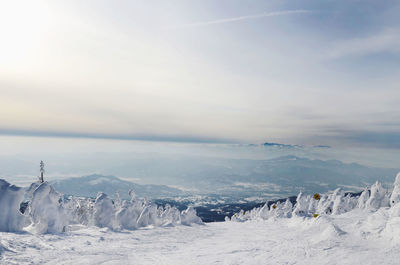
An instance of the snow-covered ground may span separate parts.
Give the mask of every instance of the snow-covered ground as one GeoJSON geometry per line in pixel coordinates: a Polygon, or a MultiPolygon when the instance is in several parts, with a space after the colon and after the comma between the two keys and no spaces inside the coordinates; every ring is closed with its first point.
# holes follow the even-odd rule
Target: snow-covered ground
{"type": "Polygon", "coordinates": [[[181,212],[173,207],[159,207],[145,200],[138,200],[131,192],[131,200],[111,200],[101,192],[95,200],[72,198],[66,200],[47,183],[34,183],[28,191],[30,201],[24,213],[20,213],[18,207],[23,195],[23,190],[4,181],[0,182],[0,243],[0,264],[11,264],[353,264],[400,264],[400,174],[397,175],[392,192],[386,189],[378,182],[366,189],[358,196],[353,196],[338,189],[332,193],[312,196],[300,193],[294,206],[290,201],[259,207],[247,212],[241,211],[225,222],[204,224],[196,215],[195,209],[191,208],[181,212]]]}
{"type": "Polygon", "coordinates": [[[316,218],[295,217],[291,218],[273,218],[266,220],[239,222],[224,222],[201,225],[148,228],[143,228],[133,231],[125,231],[115,232],[102,228],[91,227],[56,235],[52,234],[36,235],[25,233],[0,233],[1,264],[117,264],[353,264],[400,264],[400,217],[390,218],[390,210],[382,209],[374,213],[361,209],[357,209],[340,215],[324,216],[316,218]]]}

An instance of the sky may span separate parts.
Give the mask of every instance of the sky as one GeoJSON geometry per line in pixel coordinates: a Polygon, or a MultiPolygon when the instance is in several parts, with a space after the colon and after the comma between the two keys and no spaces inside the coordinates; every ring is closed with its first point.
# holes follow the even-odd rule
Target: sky
{"type": "Polygon", "coordinates": [[[99,0],[77,1],[8,1],[0,0],[0,135],[57,136],[201,142],[232,142],[255,143],[266,141],[278,141],[297,144],[320,144],[366,146],[400,148],[400,1],[302,0],[244,1],[240,0],[164,1],[109,1],[99,0]]]}

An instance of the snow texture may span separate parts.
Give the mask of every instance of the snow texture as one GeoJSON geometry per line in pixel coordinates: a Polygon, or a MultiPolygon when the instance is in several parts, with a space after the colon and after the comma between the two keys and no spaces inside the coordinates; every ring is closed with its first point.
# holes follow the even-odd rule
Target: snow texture
{"type": "Polygon", "coordinates": [[[31,224],[26,230],[37,233],[54,233],[61,232],[65,231],[66,226],[70,223],[71,216],[68,211],[65,207],[62,199],[62,195],[53,189],[53,187],[46,182],[39,185],[33,192],[31,198],[28,208],[29,216],[31,220],[31,224]]]}
{"type": "MultiPolygon", "coordinates": [[[[21,230],[26,223],[26,217],[21,214],[19,210],[20,206],[24,196],[24,189],[9,184],[7,181],[0,179],[0,231],[10,232],[17,231],[21,230]]],[[[0,244],[0,252],[2,248],[0,244]]]]}
{"type": "MultiPolygon", "coordinates": [[[[182,212],[173,207],[158,207],[145,200],[137,200],[133,194],[130,201],[112,200],[106,195],[100,192],[95,201],[82,198],[70,198],[66,200],[47,183],[36,186],[31,198],[28,214],[33,222],[30,227],[39,228],[37,232],[46,233],[40,236],[30,233],[8,233],[0,232],[0,263],[9,264],[183,264],[361,264],[399,264],[400,256],[400,203],[397,204],[399,179],[398,175],[392,193],[385,189],[378,182],[363,191],[360,196],[351,196],[338,189],[331,193],[318,196],[299,194],[296,204],[292,205],[290,201],[259,207],[247,212],[241,211],[225,222],[202,224],[192,207],[182,212]],[[51,233],[62,229],[63,233],[51,233]]],[[[1,206],[10,201],[7,196],[0,201],[1,206]]],[[[2,191],[8,189],[9,185],[2,182],[2,191]]],[[[23,195],[19,193],[14,199],[19,202],[23,195]]]]}
{"type": "Polygon", "coordinates": [[[350,194],[346,194],[339,188],[329,194],[323,194],[317,199],[310,195],[304,195],[301,191],[297,197],[295,206],[293,208],[289,200],[284,203],[279,203],[273,204],[269,207],[267,202],[264,206],[255,208],[247,212],[241,211],[233,215],[231,219],[226,218],[226,220],[241,222],[249,220],[266,220],[272,218],[289,218],[293,216],[308,217],[314,217],[326,215],[339,215],[355,209],[362,209],[374,212],[386,207],[393,206],[400,199],[400,181],[399,174],[396,179],[395,187],[392,193],[382,187],[381,183],[377,182],[368,189],[365,189],[360,196],[351,196],[350,194]]]}
{"type": "Polygon", "coordinates": [[[392,192],[392,194],[390,200],[390,205],[392,206],[397,203],[400,202],[400,172],[396,177],[394,184],[394,188],[392,192]]]}
{"type": "Polygon", "coordinates": [[[19,208],[24,196],[24,190],[15,186],[11,185],[4,180],[0,180],[0,231],[20,231],[25,230],[31,233],[37,234],[52,233],[62,233],[69,229],[70,225],[96,226],[100,228],[107,228],[115,230],[121,230],[126,229],[131,230],[149,226],[160,226],[202,224],[201,219],[196,215],[196,211],[190,207],[187,210],[180,212],[177,208],[168,206],[164,208],[156,205],[146,200],[137,200],[133,191],[130,192],[131,200],[129,201],[117,199],[115,201],[111,199],[104,193],[99,193],[95,200],[83,198],[70,197],[66,199],[47,182],[41,183],[37,182],[33,183],[27,191],[27,195],[29,198],[29,203],[24,215],[20,213],[19,208]]]}
{"type": "Polygon", "coordinates": [[[46,234],[38,236],[27,233],[0,233],[1,243],[4,250],[0,258],[0,264],[169,264],[173,265],[188,264],[295,264],[343,265],[397,264],[400,259],[400,239],[399,208],[397,204],[394,208],[383,208],[375,212],[357,208],[341,215],[328,215],[312,218],[294,216],[290,218],[271,218],[267,220],[252,220],[244,222],[230,222],[208,223],[204,225],[182,226],[150,227],[120,232],[98,227],[70,226],[70,230],[60,235],[54,234],[46,234]]]}

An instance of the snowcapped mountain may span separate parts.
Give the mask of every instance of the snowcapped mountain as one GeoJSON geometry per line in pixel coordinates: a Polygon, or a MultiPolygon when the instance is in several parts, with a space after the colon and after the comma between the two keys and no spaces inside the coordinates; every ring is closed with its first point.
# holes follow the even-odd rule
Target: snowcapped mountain
{"type": "Polygon", "coordinates": [[[59,191],[67,195],[90,197],[95,198],[99,192],[103,192],[112,196],[119,192],[122,199],[123,198],[129,198],[129,191],[133,190],[139,197],[156,198],[168,197],[182,195],[183,193],[181,190],[163,185],[142,185],[129,181],[123,180],[114,176],[107,176],[95,174],[76,178],[70,178],[51,182],[52,186],[59,191]]]}

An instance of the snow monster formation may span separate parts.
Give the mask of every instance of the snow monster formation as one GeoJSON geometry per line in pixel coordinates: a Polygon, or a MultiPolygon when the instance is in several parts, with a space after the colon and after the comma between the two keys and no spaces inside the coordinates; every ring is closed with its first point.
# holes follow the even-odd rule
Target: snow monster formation
{"type": "MultiPolygon", "coordinates": [[[[137,199],[132,191],[130,200],[122,200],[118,198],[113,200],[103,193],[99,193],[96,199],[72,197],[65,198],[62,193],[57,192],[48,182],[34,182],[25,193],[24,189],[12,185],[5,181],[0,179],[0,231],[6,232],[21,231],[27,231],[33,233],[61,233],[78,226],[94,226],[116,230],[132,230],[148,226],[162,226],[181,225],[202,224],[201,219],[197,216],[194,208],[190,207],[186,210],[181,212],[177,208],[169,206],[161,207],[144,199],[137,199]],[[20,207],[25,195],[29,198],[29,202],[25,210],[21,214],[20,207]]],[[[386,189],[378,182],[367,188],[358,196],[352,196],[338,189],[331,193],[321,195],[317,194],[313,196],[300,193],[294,205],[288,200],[282,203],[278,202],[269,206],[268,202],[262,207],[255,208],[246,212],[242,211],[225,220],[242,222],[249,220],[266,220],[272,218],[290,218],[294,217],[309,218],[332,215],[339,215],[356,209],[378,214],[370,217],[379,219],[381,215],[387,218],[385,232],[390,233],[397,233],[395,229],[389,230],[397,225],[397,221],[400,216],[400,172],[396,178],[392,193],[386,189]],[[380,215],[381,210],[386,212],[380,215]]],[[[374,223],[373,219],[370,223],[374,223]]]]}
{"type": "Polygon", "coordinates": [[[24,197],[24,190],[0,179],[0,231],[5,232],[18,231],[25,230],[32,233],[59,233],[67,231],[71,225],[89,226],[106,227],[110,229],[117,230],[128,229],[132,230],[151,225],[158,226],[202,224],[201,219],[196,215],[196,211],[190,207],[187,210],[180,212],[177,208],[168,206],[164,207],[160,207],[146,200],[137,200],[131,191],[131,201],[121,200],[111,200],[105,193],[99,193],[95,200],[88,198],[78,198],[74,197],[64,198],[63,194],[59,193],[47,182],[34,182],[27,191],[29,202],[23,214],[20,211],[20,205],[24,197]]]}
{"type": "Polygon", "coordinates": [[[363,209],[371,212],[375,212],[383,208],[394,207],[400,200],[400,172],[396,178],[392,193],[382,187],[381,183],[377,182],[362,192],[360,196],[353,196],[344,192],[339,188],[332,193],[321,195],[317,194],[313,196],[300,193],[297,197],[294,207],[288,199],[285,203],[278,203],[268,206],[268,202],[263,207],[258,207],[246,212],[242,211],[233,215],[232,218],[226,218],[226,220],[242,222],[248,220],[265,220],[271,218],[288,218],[297,216],[302,217],[317,217],[323,215],[336,215],[345,213],[355,209],[363,209]]]}
{"type": "Polygon", "coordinates": [[[394,187],[390,198],[390,205],[392,206],[400,202],[400,173],[399,173],[396,178],[394,183],[394,187]]]}
{"type": "Polygon", "coordinates": [[[22,188],[9,184],[7,181],[0,179],[0,231],[11,232],[18,231],[22,229],[24,225],[28,224],[28,218],[19,212],[20,204],[24,197],[24,191],[22,188]]]}

